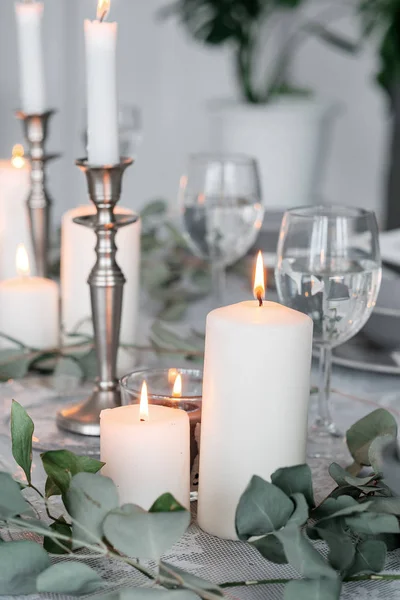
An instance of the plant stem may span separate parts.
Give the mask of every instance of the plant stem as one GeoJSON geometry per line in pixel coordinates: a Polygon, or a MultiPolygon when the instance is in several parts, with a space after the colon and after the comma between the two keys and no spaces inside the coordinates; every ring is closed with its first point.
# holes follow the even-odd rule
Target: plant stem
{"type": "MultiPolygon", "coordinates": [[[[282,578],[280,579],[270,579],[250,581],[230,582],[226,582],[218,585],[220,588],[225,589],[237,587],[249,587],[263,585],[273,585],[286,584],[294,580],[290,578],[282,578]]],[[[347,583],[365,581],[391,581],[400,580],[400,574],[369,574],[367,575],[362,575],[346,578],[342,581],[347,583]]]]}
{"type": "Polygon", "coordinates": [[[253,89],[252,80],[252,68],[253,52],[252,48],[253,44],[249,33],[239,44],[237,49],[236,60],[237,77],[240,83],[243,94],[247,101],[254,104],[258,102],[257,96],[253,89]]]}

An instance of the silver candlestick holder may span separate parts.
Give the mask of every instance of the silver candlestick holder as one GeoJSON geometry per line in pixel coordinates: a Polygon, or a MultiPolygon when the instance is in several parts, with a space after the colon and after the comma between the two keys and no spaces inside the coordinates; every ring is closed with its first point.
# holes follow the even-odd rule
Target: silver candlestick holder
{"type": "Polygon", "coordinates": [[[55,112],[53,109],[42,114],[27,114],[21,111],[17,112],[17,117],[23,121],[24,134],[28,147],[28,154],[31,166],[31,188],[27,203],[31,235],[36,266],[37,275],[41,277],[48,277],[48,256],[50,244],[51,218],[51,200],[46,187],[46,163],[60,155],[48,155],[45,151],[45,146],[48,133],[49,121],[55,112]]]}
{"type": "Polygon", "coordinates": [[[88,185],[89,195],[97,210],[96,214],[84,216],[75,219],[76,223],[94,230],[97,237],[96,249],[97,260],[88,280],[90,288],[95,344],[97,359],[98,377],[95,388],[91,396],[83,402],[71,406],[59,412],[57,416],[57,426],[68,431],[88,436],[100,436],[100,412],[104,409],[121,406],[119,383],[116,374],[116,366],[119,341],[123,293],[125,278],[116,260],[117,247],[114,239],[118,230],[137,221],[138,217],[134,215],[116,215],[113,210],[120,198],[123,174],[128,166],[134,161],[129,158],[123,158],[118,165],[100,167],[88,164],[86,160],[77,161],[78,167],[86,174],[88,185]]]}

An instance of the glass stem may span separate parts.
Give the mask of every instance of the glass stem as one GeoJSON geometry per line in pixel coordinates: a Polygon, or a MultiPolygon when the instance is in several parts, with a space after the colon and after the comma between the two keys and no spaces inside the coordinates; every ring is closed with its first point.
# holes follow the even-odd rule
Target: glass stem
{"type": "Polygon", "coordinates": [[[224,265],[217,261],[213,261],[211,264],[212,288],[213,295],[219,307],[223,304],[223,300],[225,291],[226,279],[226,271],[224,265]]]}
{"type": "Polygon", "coordinates": [[[330,409],[331,374],[332,368],[332,351],[330,347],[322,345],[320,348],[319,375],[319,387],[318,410],[318,424],[322,427],[329,431],[333,424],[330,409]]]}

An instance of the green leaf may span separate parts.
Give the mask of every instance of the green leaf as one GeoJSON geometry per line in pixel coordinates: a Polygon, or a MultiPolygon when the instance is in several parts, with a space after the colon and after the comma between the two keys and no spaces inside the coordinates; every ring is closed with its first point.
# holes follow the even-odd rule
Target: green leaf
{"type": "Polygon", "coordinates": [[[173,495],[169,493],[165,493],[157,499],[153,504],[149,510],[150,513],[183,511],[187,510],[175,499],[173,495]]]}
{"type": "Polygon", "coordinates": [[[378,573],[383,570],[386,561],[387,549],[385,544],[383,541],[370,540],[362,542],[357,545],[356,554],[354,562],[348,570],[345,577],[350,577],[362,574],[378,573]]]}
{"type": "Polygon", "coordinates": [[[323,41],[340,50],[352,55],[356,54],[360,49],[360,42],[352,40],[346,37],[331,30],[329,30],[323,25],[317,22],[314,22],[307,25],[307,31],[314,35],[319,37],[323,41]]]}
{"type": "Polygon", "coordinates": [[[19,485],[11,476],[10,473],[0,472],[0,519],[6,520],[15,516],[32,511],[29,505],[25,500],[21,493],[19,485]]]}
{"type": "Polygon", "coordinates": [[[98,475],[90,473],[79,473],[72,478],[68,491],[66,494],[66,505],[68,512],[74,521],[72,529],[73,534],[73,538],[82,542],[94,543],[102,538],[103,534],[102,524],[107,514],[118,506],[118,496],[117,489],[111,479],[98,475]]]}
{"type": "Polygon", "coordinates": [[[53,491],[53,495],[56,493],[54,485],[60,490],[62,494],[66,493],[69,487],[72,477],[77,474],[82,472],[91,473],[97,473],[105,464],[90,457],[83,456],[79,456],[67,450],[58,450],[56,451],[49,451],[41,455],[43,466],[47,474],[51,481],[46,485],[47,489],[46,493],[53,491]]]}
{"type": "Polygon", "coordinates": [[[294,510],[294,505],[292,501],[284,492],[274,485],[254,475],[240,499],[236,513],[236,529],[239,539],[246,540],[253,536],[261,536],[275,531],[286,525],[294,510]]]}
{"type": "Polygon", "coordinates": [[[116,549],[130,557],[146,559],[153,559],[158,560],[174,543],[178,541],[185,532],[190,522],[190,513],[186,511],[158,512],[148,512],[133,504],[127,504],[113,510],[104,518],[103,530],[107,539],[116,549]]]}
{"type": "Polygon", "coordinates": [[[82,371],[84,379],[87,381],[95,380],[98,374],[97,357],[96,352],[93,347],[91,350],[79,358],[79,366],[82,371]]]}
{"type": "Polygon", "coordinates": [[[394,497],[392,498],[374,498],[371,502],[368,510],[371,512],[389,514],[393,515],[400,516],[400,497],[394,497]]]}
{"type": "Polygon", "coordinates": [[[301,580],[294,580],[288,583],[285,587],[284,600],[340,600],[342,582],[338,579],[329,579],[321,578],[311,580],[307,579],[301,580]]]}
{"type": "Polygon", "coordinates": [[[309,506],[303,494],[301,493],[294,493],[291,497],[295,504],[295,509],[288,522],[288,524],[291,524],[299,526],[303,526],[307,521],[309,517],[309,506]]]}
{"type": "Polygon", "coordinates": [[[57,541],[56,539],[46,536],[44,540],[43,546],[46,551],[51,554],[61,555],[67,553],[67,550],[72,550],[72,530],[70,525],[65,522],[55,522],[50,525],[51,531],[64,536],[71,538],[70,541],[63,540],[57,541]]]}
{"type": "Polygon", "coordinates": [[[360,504],[353,498],[349,496],[344,495],[337,498],[328,498],[314,511],[313,516],[319,520],[319,522],[329,519],[335,519],[339,517],[352,515],[358,513],[362,513],[368,510],[371,503],[367,502],[360,504]]]}
{"type": "Polygon", "coordinates": [[[12,453],[14,458],[17,463],[23,470],[27,479],[28,483],[31,483],[32,447],[32,438],[34,430],[34,425],[32,420],[22,406],[13,399],[11,411],[11,425],[12,453]]]}
{"type": "Polygon", "coordinates": [[[273,534],[268,534],[268,535],[251,542],[249,543],[256,548],[264,558],[276,564],[287,564],[286,556],[282,542],[273,534]]]}
{"type": "Polygon", "coordinates": [[[332,463],[329,468],[329,472],[330,476],[334,479],[337,484],[342,487],[348,486],[352,486],[358,488],[363,487],[367,485],[373,481],[377,479],[377,475],[375,474],[362,478],[353,476],[346,470],[336,463],[332,463]]]}
{"type": "Polygon", "coordinates": [[[340,535],[327,529],[321,528],[318,531],[322,539],[328,544],[329,550],[328,560],[330,565],[336,570],[340,572],[345,572],[350,566],[353,563],[355,555],[355,547],[350,537],[344,533],[340,535]]]}
{"type": "Polygon", "coordinates": [[[188,590],[179,589],[175,590],[166,590],[158,588],[152,588],[136,587],[131,589],[121,591],[112,595],[102,596],[102,600],[198,600],[198,595],[188,590]]]}
{"type": "Polygon", "coordinates": [[[167,203],[163,200],[154,200],[145,206],[140,213],[141,218],[143,221],[150,217],[158,216],[158,217],[162,216],[166,213],[167,209],[167,203]]]}
{"type": "Polygon", "coordinates": [[[337,574],[319,553],[305,536],[299,528],[293,525],[288,525],[282,530],[275,533],[276,537],[282,542],[288,563],[304,578],[317,579],[322,578],[337,579],[337,574]]]}
{"type": "Polygon", "coordinates": [[[6,381],[10,379],[23,379],[27,374],[32,360],[32,356],[26,355],[24,353],[21,349],[7,349],[0,351],[0,381],[6,381]]]}
{"type": "Polygon", "coordinates": [[[186,313],[189,306],[189,302],[179,302],[179,301],[168,305],[158,314],[158,318],[164,321],[169,322],[173,322],[180,321],[186,313]]]}
{"type": "Polygon", "coordinates": [[[368,454],[371,443],[378,437],[388,434],[393,437],[397,437],[397,424],[393,415],[384,409],[381,408],[374,411],[354,424],[346,433],[347,445],[352,456],[357,463],[363,465],[370,466],[370,462],[368,454]]]}
{"type": "Polygon", "coordinates": [[[215,584],[199,577],[191,574],[175,566],[162,561],[161,560],[159,570],[159,579],[163,586],[168,587],[175,587],[180,579],[181,580],[192,588],[196,588],[198,595],[201,596],[201,592],[205,591],[219,598],[224,596],[223,590],[215,584]]]}
{"type": "Polygon", "coordinates": [[[383,460],[382,455],[384,449],[396,440],[396,438],[389,434],[388,434],[377,437],[372,443],[369,448],[368,454],[369,460],[373,469],[375,473],[379,473],[382,469],[382,464],[383,460]]]}
{"type": "Polygon", "coordinates": [[[77,595],[90,594],[101,588],[105,583],[103,579],[90,567],[82,562],[72,561],[68,561],[52,565],[40,574],[37,579],[37,591],[40,593],[48,593],[77,595]]]}
{"type": "Polygon", "coordinates": [[[282,490],[286,495],[290,496],[296,493],[300,493],[303,494],[307,501],[308,505],[312,508],[315,506],[313,490],[311,468],[307,465],[299,465],[296,466],[279,469],[272,474],[271,479],[272,484],[273,484],[282,490]]]}
{"type": "Polygon", "coordinates": [[[79,382],[82,380],[84,375],[79,363],[77,360],[69,357],[60,357],[57,361],[55,369],[53,374],[53,378],[55,382],[55,386],[57,390],[63,390],[68,384],[69,379],[74,379],[79,382]]]}
{"type": "Polygon", "coordinates": [[[36,592],[36,579],[38,575],[50,565],[50,560],[46,552],[38,543],[32,541],[25,540],[21,541],[9,542],[0,545],[0,595],[19,595],[32,594],[36,592]]]}
{"type": "Polygon", "coordinates": [[[367,513],[346,518],[346,523],[350,529],[356,533],[367,534],[396,533],[400,532],[398,520],[394,515],[382,514],[367,513]]]}
{"type": "Polygon", "coordinates": [[[46,498],[50,498],[50,497],[58,495],[62,495],[62,493],[60,489],[50,477],[47,477],[45,485],[45,494],[46,498]]]}

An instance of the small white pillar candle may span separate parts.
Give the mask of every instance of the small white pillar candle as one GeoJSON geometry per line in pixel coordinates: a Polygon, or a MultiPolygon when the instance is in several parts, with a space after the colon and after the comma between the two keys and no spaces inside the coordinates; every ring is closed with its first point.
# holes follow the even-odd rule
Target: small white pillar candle
{"type": "Polygon", "coordinates": [[[261,307],[263,289],[257,283],[254,290],[259,301],[244,302],[212,311],[207,318],[203,391],[198,510],[198,521],[201,528],[209,533],[225,539],[236,539],[235,514],[240,497],[254,474],[267,479],[278,468],[304,463],[306,456],[307,427],[313,324],[308,316],[275,303],[265,301],[261,307]]]}
{"type": "Polygon", "coordinates": [[[111,165],[119,163],[118,116],[116,63],[117,23],[109,23],[103,22],[109,8],[109,0],[99,0],[98,13],[98,20],[92,22],[88,20],[85,21],[85,34],[86,48],[88,132],[88,159],[90,164],[99,165],[111,165]]]}
{"type": "Polygon", "coordinates": [[[21,145],[16,145],[13,150],[13,158],[9,160],[0,160],[0,280],[9,279],[15,277],[15,258],[18,244],[23,243],[28,253],[30,264],[34,264],[27,206],[27,200],[30,190],[30,165],[23,157],[23,149],[21,145]]]}
{"type": "Polygon", "coordinates": [[[188,414],[183,410],[161,406],[151,405],[146,408],[142,402],[147,402],[147,388],[143,386],[141,404],[125,406],[102,411],[100,417],[100,438],[101,460],[106,463],[102,470],[102,474],[111,478],[118,489],[120,502],[136,504],[148,510],[160,495],[170,492],[180,504],[189,509],[190,504],[190,428],[188,414]]]}
{"type": "MultiPolygon", "coordinates": [[[[90,229],[73,223],[74,218],[88,214],[95,214],[96,210],[93,205],[82,205],[65,213],[62,219],[61,250],[61,286],[62,308],[62,324],[63,330],[66,334],[74,332],[80,323],[79,332],[93,336],[93,328],[91,318],[90,290],[87,281],[96,260],[95,248],[96,242],[96,234],[90,229]]],[[[116,243],[118,248],[117,261],[123,272],[126,280],[123,292],[123,302],[120,339],[122,344],[134,345],[136,341],[139,294],[140,250],[140,240],[141,224],[140,220],[135,223],[119,230],[116,237],[116,243]]],[[[126,370],[132,369],[131,353],[120,352],[118,362],[122,369],[121,361],[126,370]]],[[[117,206],[115,210],[115,214],[133,215],[133,210],[117,206]]]]}
{"type": "Polygon", "coordinates": [[[21,110],[27,114],[43,114],[46,110],[46,96],[45,87],[44,64],[42,40],[42,20],[44,7],[43,3],[37,2],[23,2],[17,1],[15,5],[17,25],[19,52],[20,80],[21,110]]]}
{"type": "MultiPolygon", "coordinates": [[[[0,283],[0,332],[9,336],[29,347],[37,349],[53,349],[59,346],[59,297],[57,284],[49,279],[29,276],[29,260],[25,249],[21,244],[17,253],[17,267],[18,277],[0,283]]],[[[11,343],[0,338],[0,348],[10,347],[11,343]]]]}

